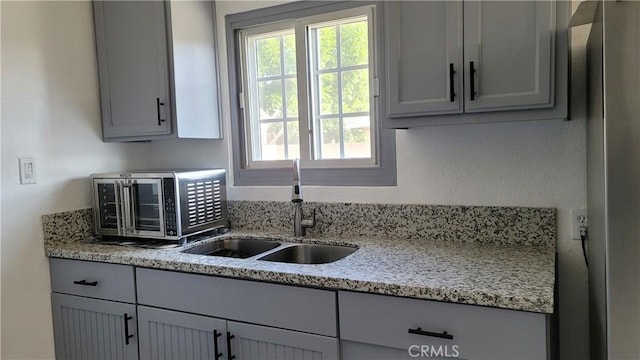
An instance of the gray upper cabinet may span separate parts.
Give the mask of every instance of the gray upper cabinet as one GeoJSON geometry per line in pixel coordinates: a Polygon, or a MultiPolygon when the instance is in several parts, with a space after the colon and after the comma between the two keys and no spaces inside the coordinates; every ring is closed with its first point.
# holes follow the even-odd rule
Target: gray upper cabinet
{"type": "Polygon", "coordinates": [[[108,141],[131,141],[150,140],[173,136],[184,138],[201,138],[216,139],[221,137],[216,56],[215,15],[213,3],[209,1],[177,2],[147,1],[94,1],[94,11],[103,129],[103,140],[108,141]]]}
{"type": "Polygon", "coordinates": [[[163,2],[135,2],[107,1],[94,3],[95,19],[103,121],[103,135],[105,139],[121,138],[130,136],[167,135],[171,134],[171,103],[169,95],[169,82],[165,14],[163,2]]]}
{"type": "Polygon", "coordinates": [[[567,1],[443,1],[437,2],[391,1],[385,3],[385,64],[384,104],[386,116],[383,120],[383,126],[389,128],[402,128],[425,125],[565,118],[567,114],[568,53],[567,32],[569,9],[567,1]]]}
{"type": "Polygon", "coordinates": [[[469,85],[469,93],[465,98],[465,112],[524,109],[553,106],[553,68],[555,17],[555,4],[549,1],[469,1],[464,3],[464,48],[465,66],[469,67],[465,74],[465,83],[469,85]]]}
{"type": "Polygon", "coordinates": [[[462,42],[462,3],[458,1],[409,1],[405,2],[385,2],[388,26],[386,27],[387,45],[387,62],[389,71],[387,95],[388,103],[388,112],[391,117],[430,114],[444,114],[459,113],[463,112],[462,91],[462,65],[463,61],[462,42]]]}

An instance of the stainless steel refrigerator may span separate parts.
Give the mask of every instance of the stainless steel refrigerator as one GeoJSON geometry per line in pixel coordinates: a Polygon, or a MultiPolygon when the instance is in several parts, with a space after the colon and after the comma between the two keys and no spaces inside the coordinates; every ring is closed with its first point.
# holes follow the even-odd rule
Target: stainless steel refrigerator
{"type": "Polygon", "coordinates": [[[587,46],[588,68],[587,175],[588,229],[589,300],[590,314],[590,341],[591,359],[640,359],[640,1],[598,1],[592,26],[587,46]]]}

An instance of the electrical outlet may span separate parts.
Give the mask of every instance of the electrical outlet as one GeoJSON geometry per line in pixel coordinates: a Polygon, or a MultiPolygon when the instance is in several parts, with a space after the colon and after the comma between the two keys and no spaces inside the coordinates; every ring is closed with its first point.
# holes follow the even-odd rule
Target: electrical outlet
{"type": "Polygon", "coordinates": [[[571,211],[572,219],[572,238],[575,240],[581,240],[581,227],[583,234],[588,226],[587,209],[574,209],[571,211]]]}
{"type": "Polygon", "coordinates": [[[31,157],[24,158],[19,158],[20,182],[22,184],[35,184],[36,182],[35,158],[31,157]]]}

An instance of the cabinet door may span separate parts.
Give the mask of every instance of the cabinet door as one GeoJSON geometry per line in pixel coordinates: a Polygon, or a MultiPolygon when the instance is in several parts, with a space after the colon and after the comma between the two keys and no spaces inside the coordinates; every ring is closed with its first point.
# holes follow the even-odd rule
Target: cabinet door
{"type": "Polygon", "coordinates": [[[209,359],[213,360],[226,358],[227,352],[225,337],[226,324],[224,320],[208,317],[142,306],[138,306],[138,325],[140,337],[140,359],[209,359]]]}
{"type": "Polygon", "coordinates": [[[329,337],[273,328],[227,321],[227,327],[231,338],[228,340],[231,348],[230,353],[235,356],[237,360],[262,359],[285,360],[296,360],[311,359],[316,360],[339,359],[338,339],[329,337]]]}
{"type": "Polygon", "coordinates": [[[555,1],[466,1],[464,5],[465,105],[465,112],[473,112],[553,107],[554,91],[555,1]]]}
{"type": "Polygon", "coordinates": [[[56,359],[138,359],[138,354],[136,327],[136,310],[135,305],[54,293],[52,299],[56,359]]]}
{"type": "MultiPolygon", "coordinates": [[[[402,353],[391,349],[403,349],[407,355],[428,354],[432,357],[442,356],[469,359],[545,359],[549,357],[548,346],[549,338],[547,318],[545,314],[450,303],[344,291],[339,291],[340,324],[340,337],[344,341],[381,346],[380,353],[389,353],[390,358],[406,358],[402,353]]],[[[358,346],[356,354],[374,353],[375,348],[358,346]]]]}
{"type": "Polygon", "coordinates": [[[417,344],[404,348],[398,348],[358,342],[346,341],[341,341],[342,360],[407,360],[419,358],[440,359],[449,359],[453,358],[459,360],[466,360],[461,357],[457,347],[435,346],[431,346],[424,344],[417,344]]]}
{"type": "Polygon", "coordinates": [[[103,136],[105,140],[114,140],[120,138],[170,134],[171,130],[167,39],[164,1],[95,1],[94,11],[103,125],[103,136]]]}
{"type": "Polygon", "coordinates": [[[462,1],[394,1],[385,3],[386,23],[387,75],[387,112],[390,117],[415,116],[420,115],[462,113],[462,63],[462,1]]]}

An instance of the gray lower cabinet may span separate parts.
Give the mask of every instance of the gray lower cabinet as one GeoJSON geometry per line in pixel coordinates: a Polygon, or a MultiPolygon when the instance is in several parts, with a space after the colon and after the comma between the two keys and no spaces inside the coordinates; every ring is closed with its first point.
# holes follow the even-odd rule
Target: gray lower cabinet
{"type": "Polygon", "coordinates": [[[138,306],[138,318],[140,355],[140,359],[227,359],[234,358],[239,360],[244,359],[305,360],[338,359],[338,340],[335,338],[231,321],[205,316],[143,306],[138,306]]]}
{"type": "MultiPolygon", "coordinates": [[[[251,360],[256,359],[339,359],[339,343],[337,337],[337,315],[336,292],[332,291],[209,276],[160,270],[137,268],[136,272],[141,351],[141,358],[160,358],[164,356],[177,359],[188,358],[184,353],[167,352],[191,347],[194,343],[188,340],[189,336],[200,339],[197,348],[204,354],[213,354],[216,344],[226,360],[230,358],[251,360]],[[175,344],[168,350],[166,344],[175,344]]],[[[208,359],[215,359],[209,356],[202,356],[208,359]]]]}
{"type": "MultiPolygon", "coordinates": [[[[438,358],[435,356],[425,356],[414,356],[419,353],[419,349],[417,349],[413,357],[409,353],[409,349],[401,348],[397,348],[372,344],[342,340],[341,343],[341,347],[342,359],[347,360],[351,359],[352,360],[391,360],[423,358],[438,358]]],[[[452,352],[449,352],[451,356],[456,355],[452,352]]]]}
{"type": "Polygon", "coordinates": [[[437,358],[454,358],[474,360],[489,359],[493,360],[504,359],[548,359],[550,355],[546,315],[526,312],[467,305],[340,291],[338,295],[340,312],[340,335],[342,347],[342,360],[369,359],[409,359],[418,357],[437,358]]]}
{"type": "Polygon", "coordinates": [[[226,332],[226,321],[215,318],[155,308],[143,306],[138,306],[138,320],[140,359],[214,359],[222,358],[227,359],[226,332]]]}
{"type": "Polygon", "coordinates": [[[57,359],[138,359],[138,349],[136,325],[136,305],[63,294],[52,293],[52,307],[54,330],[55,351],[57,359]]]}
{"type": "Polygon", "coordinates": [[[55,351],[57,359],[138,359],[138,349],[137,320],[135,301],[135,288],[134,271],[132,266],[63,259],[50,258],[50,267],[52,295],[52,311],[54,330],[55,351]]]}
{"type": "Polygon", "coordinates": [[[372,359],[455,358],[472,360],[493,359],[550,359],[552,355],[548,315],[519,311],[345,291],[334,291],[170,271],[141,268],[131,266],[50,258],[55,346],[57,359],[90,359],[97,358],[120,359],[149,359],[275,359],[321,359],[368,360],[372,359]]]}
{"type": "Polygon", "coordinates": [[[333,337],[337,337],[337,303],[335,291],[308,288],[195,274],[140,268],[136,268],[137,301],[139,305],[170,309],[179,311],[232,320],[333,337]]]}
{"type": "Polygon", "coordinates": [[[339,346],[336,338],[268,327],[241,323],[229,321],[227,325],[229,335],[234,337],[230,338],[231,353],[238,359],[244,359],[248,360],[259,359],[288,360],[328,360],[339,359],[339,346]]]}
{"type": "Polygon", "coordinates": [[[221,139],[218,88],[215,25],[215,10],[213,1],[94,1],[94,17],[104,141],[134,141],[158,139],[167,137],[221,139]]]}

